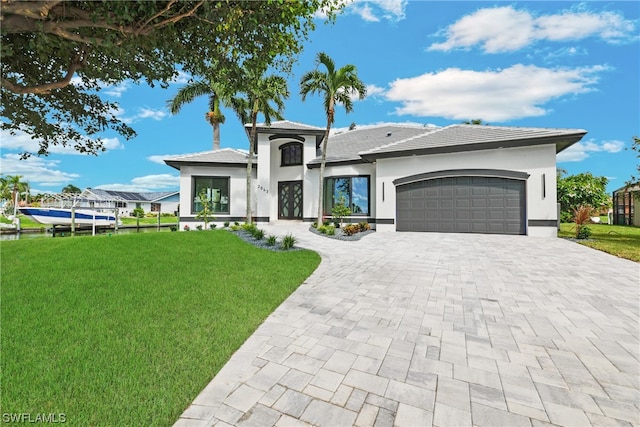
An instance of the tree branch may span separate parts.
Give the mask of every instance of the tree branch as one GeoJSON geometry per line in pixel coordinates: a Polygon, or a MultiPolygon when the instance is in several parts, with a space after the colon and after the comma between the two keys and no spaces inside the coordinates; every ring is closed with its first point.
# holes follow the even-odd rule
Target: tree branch
{"type": "Polygon", "coordinates": [[[84,65],[84,51],[75,56],[71,62],[67,70],[67,74],[60,80],[53,82],[35,86],[31,86],[16,84],[7,79],[3,78],[1,80],[1,86],[10,91],[17,94],[32,94],[45,95],[49,94],[52,90],[64,87],[68,85],[76,71],[84,65]]]}

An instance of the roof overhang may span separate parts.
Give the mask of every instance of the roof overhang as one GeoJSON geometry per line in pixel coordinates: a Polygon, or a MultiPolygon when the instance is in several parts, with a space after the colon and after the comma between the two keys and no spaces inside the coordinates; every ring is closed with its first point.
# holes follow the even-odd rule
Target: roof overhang
{"type": "MultiPolygon", "coordinates": [[[[172,167],[178,170],[183,166],[197,166],[220,167],[235,167],[240,168],[242,167],[247,168],[247,162],[214,162],[192,161],[170,160],[163,160],[167,165],[172,167]]],[[[255,162],[252,164],[252,168],[256,168],[257,166],[255,162]]]]}
{"type": "Polygon", "coordinates": [[[427,147],[417,149],[397,151],[386,151],[365,153],[361,153],[361,157],[368,161],[374,161],[378,159],[404,157],[419,155],[443,154],[507,148],[520,148],[529,146],[546,145],[554,144],[556,148],[556,154],[562,151],[580,140],[588,132],[582,131],[574,134],[531,139],[531,138],[508,140],[493,141],[481,143],[451,145],[447,146],[427,147]]]}

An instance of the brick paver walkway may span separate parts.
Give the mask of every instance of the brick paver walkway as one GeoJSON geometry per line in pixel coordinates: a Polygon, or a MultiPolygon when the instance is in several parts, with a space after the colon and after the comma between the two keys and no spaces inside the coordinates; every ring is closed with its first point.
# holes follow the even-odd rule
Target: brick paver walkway
{"type": "MultiPolygon", "coordinates": [[[[305,226],[293,226],[301,245],[318,251],[324,259],[318,269],[253,334],[183,414],[174,426],[299,426],[431,426],[640,425],[640,265],[563,240],[514,236],[420,233],[374,233],[357,242],[341,242],[313,235],[305,226]]],[[[263,226],[269,233],[286,234],[292,225],[263,226]]]]}

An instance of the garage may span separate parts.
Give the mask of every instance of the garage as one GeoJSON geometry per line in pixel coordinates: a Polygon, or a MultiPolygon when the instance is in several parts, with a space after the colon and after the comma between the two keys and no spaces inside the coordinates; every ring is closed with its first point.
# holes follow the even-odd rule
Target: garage
{"type": "Polygon", "coordinates": [[[396,180],[396,231],[444,232],[502,234],[526,234],[525,221],[526,214],[525,197],[525,174],[516,174],[518,179],[492,176],[450,176],[440,177],[424,175],[418,180],[414,177],[396,180]]]}

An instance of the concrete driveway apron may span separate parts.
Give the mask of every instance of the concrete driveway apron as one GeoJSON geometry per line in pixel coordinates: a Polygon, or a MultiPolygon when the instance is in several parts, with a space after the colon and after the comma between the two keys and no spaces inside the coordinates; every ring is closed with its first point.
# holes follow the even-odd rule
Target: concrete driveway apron
{"type": "Polygon", "coordinates": [[[418,233],[373,233],[356,242],[336,241],[310,233],[306,225],[285,224],[261,227],[280,236],[292,232],[303,247],[318,251],[323,257],[318,269],[260,326],[181,416],[174,426],[248,425],[383,426],[423,426],[640,425],[640,265],[565,240],[495,235],[418,233]]]}

